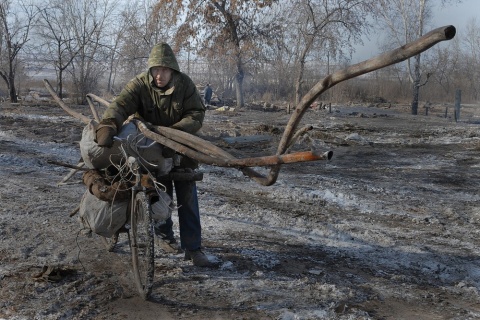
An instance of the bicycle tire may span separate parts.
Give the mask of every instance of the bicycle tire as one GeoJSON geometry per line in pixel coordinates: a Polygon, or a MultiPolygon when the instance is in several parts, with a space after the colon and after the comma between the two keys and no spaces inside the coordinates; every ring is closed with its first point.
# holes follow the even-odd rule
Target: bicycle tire
{"type": "Polygon", "coordinates": [[[136,193],[130,216],[131,220],[131,232],[132,236],[131,243],[132,263],[135,283],[140,296],[146,301],[149,297],[152,291],[154,276],[154,227],[148,199],[144,191],[136,193]]]}

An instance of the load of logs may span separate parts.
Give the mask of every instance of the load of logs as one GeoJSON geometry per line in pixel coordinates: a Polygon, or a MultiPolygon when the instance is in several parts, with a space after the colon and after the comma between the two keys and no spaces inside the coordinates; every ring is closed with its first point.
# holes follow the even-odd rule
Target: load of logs
{"type": "MultiPolygon", "coordinates": [[[[276,183],[282,164],[322,160],[331,160],[333,151],[321,152],[309,151],[293,153],[287,153],[289,149],[301,135],[313,127],[310,126],[297,130],[300,121],[311,104],[324,92],[338,83],[361,75],[405,60],[421,53],[439,42],[452,39],[455,35],[456,31],[455,27],[451,25],[435,29],[416,40],[398,48],[378,56],[330,74],[316,84],[301,100],[292,113],[279,144],[275,155],[262,157],[238,159],[229,153],[207,141],[188,133],[166,127],[154,126],[149,126],[138,120],[134,120],[139,130],[147,137],[181,154],[196,160],[202,163],[216,166],[236,168],[261,185],[268,186],[276,183]],[[268,176],[263,175],[251,168],[260,166],[271,167],[268,176]]],[[[67,113],[85,123],[90,123],[92,119],[76,112],[65,104],[58,96],[47,80],[44,80],[45,86],[55,100],[67,113]]],[[[94,120],[97,124],[100,120],[93,102],[94,100],[107,108],[109,102],[93,94],[88,94],[87,99],[93,114],[94,120]]]]}

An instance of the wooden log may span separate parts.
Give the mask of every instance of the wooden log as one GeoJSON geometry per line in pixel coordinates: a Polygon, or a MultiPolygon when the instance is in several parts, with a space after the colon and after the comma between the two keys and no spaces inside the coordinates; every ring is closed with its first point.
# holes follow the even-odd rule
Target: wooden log
{"type": "Polygon", "coordinates": [[[106,107],[108,107],[110,103],[110,102],[102,98],[97,96],[97,95],[90,93],[86,95],[93,100],[98,102],[102,105],[106,107]]]}
{"type": "Polygon", "coordinates": [[[54,160],[47,160],[48,165],[49,164],[52,164],[69,168],[77,170],[85,171],[92,170],[88,168],[87,168],[82,165],[78,165],[78,166],[73,165],[54,160]]]}
{"type": "MultiPolygon", "coordinates": [[[[452,39],[457,31],[454,26],[450,25],[435,29],[416,40],[396,49],[330,74],[315,85],[301,100],[294,110],[287,124],[277,149],[276,155],[265,158],[236,159],[231,155],[210,144],[205,141],[196,147],[189,147],[149,130],[145,125],[139,125],[139,129],[148,137],[180,153],[204,163],[221,166],[240,167],[243,172],[259,183],[267,186],[276,182],[282,164],[288,161],[308,161],[330,159],[332,155],[331,151],[321,155],[315,153],[293,156],[284,154],[291,144],[297,127],[309,106],[324,92],[335,85],[344,81],[408,59],[425,51],[439,42],[452,39]],[[263,176],[247,166],[263,166],[267,163],[272,165],[268,176],[263,176]],[[219,158],[201,152],[203,147],[207,147],[207,151],[219,158]]],[[[73,116],[88,124],[90,119],[70,109],[56,95],[47,80],[43,80],[48,90],[63,109],[73,116]]],[[[177,139],[186,139],[191,146],[194,140],[190,137],[182,137],[177,139]]]]}
{"type": "Polygon", "coordinates": [[[92,114],[97,122],[101,122],[99,121],[101,120],[98,114],[98,112],[94,104],[93,103],[92,99],[87,93],[87,98],[86,98],[91,110],[92,114]]]}
{"type": "MultiPolygon", "coordinates": [[[[281,154],[285,152],[295,131],[303,116],[312,102],[320,96],[324,92],[330,88],[341,82],[385,67],[396,63],[401,62],[425,51],[441,41],[450,40],[454,38],[456,31],[455,26],[449,25],[432,30],[418,39],[393,50],[335,72],[327,76],[316,84],[301,100],[296,107],[291,116],[278,146],[277,154],[281,154]]],[[[281,166],[277,166],[272,168],[268,177],[268,185],[275,183],[277,177],[281,166]]]]}
{"type": "Polygon", "coordinates": [[[285,155],[279,155],[239,159],[236,158],[205,140],[199,138],[181,131],[172,129],[171,135],[175,131],[179,131],[180,135],[188,135],[189,145],[193,139],[199,142],[194,149],[172,140],[165,137],[148,129],[144,123],[136,119],[135,121],[139,129],[145,136],[186,156],[206,164],[214,165],[224,167],[244,167],[267,166],[287,163],[322,160],[329,160],[333,154],[332,152],[320,153],[309,151],[302,152],[285,155]],[[207,155],[204,150],[210,151],[207,155]]]}
{"type": "Polygon", "coordinates": [[[53,98],[58,104],[61,108],[65,110],[70,115],[86,124],[88,124],[91,120],[91,119],[75,111],[65,104],[62,99],[59,98],[55,91],[50,84],[47,79],[42,80],[44,81],[45,86],[53,98]]]}
{"type": "MultiPolygon", "coordinates": [[[[72,168],[69,173],[65,176],[59,184],[62,184],[67,182],[73,175],[79,171],[79,169],[75,168],[72,168]]],[[[77,164],[77,167],[79,168],[83,168],[85,164],[83,161],[82,161],[77,164]]]]}

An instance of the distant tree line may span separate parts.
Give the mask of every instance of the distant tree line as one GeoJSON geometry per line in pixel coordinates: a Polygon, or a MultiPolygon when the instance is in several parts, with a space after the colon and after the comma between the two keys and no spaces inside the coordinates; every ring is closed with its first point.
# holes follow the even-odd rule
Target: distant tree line
{"type": "MultiPolygon", "coordinates": [[[[283,101],[294,104],[318,81],[327,75],[349,64],[356,45],[362,44],[362,36],[366,35],[376,39],[378,34],[383,33],[382,50],[389,50],[414,40],[437,26],[431,26],[434,5],[454,5],[459,1],[407,0],[193,0],[188,1],[176,0],[1,0],[0,5],[0,75],[4,94],[9,96],[11,102],[16,102],[19,92],[40,85],[28,77],[35,70],[51,69],[55,71],[55,87],[60,97],[76,97],[81,104],[89,92],[108,97],[116,95],[128,80],[146,68],[146,60],[153,45],[159,42],[169,42],[177,54],[181,68],[200,86],[210,83],[220,98],[234,100],[239,108],[247,101],[260,100],[270,102],[283,101]]],[[[319,98],[331,102],[372,102],[376,101],[411,102],[413,115],[417,113],[419,101],[452,101],[456,89],[462,89],[463,101],[477,101],[480,89],[480,25],[473,19],[468,22],[467,34],[458,34],[453,41],[437,46],[407,61],[340,84],[319,98]]]]}

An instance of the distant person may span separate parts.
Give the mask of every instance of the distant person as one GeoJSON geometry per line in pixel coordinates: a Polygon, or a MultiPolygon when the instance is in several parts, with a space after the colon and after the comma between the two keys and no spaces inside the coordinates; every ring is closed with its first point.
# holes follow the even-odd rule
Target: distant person
{"type": "Polygon", "coordinates": [[[212,89],[210,85],[211,84],[207,84],[207,85],[204,90],[204,96],[205,104],[210,104],[211,99],[212,95],[212,89]]]}
{"type": "MultiPolygon", "coordinates": [[[[96,140],[99,146],[108,147],[112,146],[114,137],[124,121],[131,115],[137,113],[146,121],[159,126],[165,126],[193,134],[201,128],[205,113],[205,107],[193,81],[185,74],[180,71],[176,58],[170,46],[164,42],[153,47],[148,60],[148,70],[138,75],[127,84],[116,99],[109,106],[103,115],[103,119],[96,130],[96,140]]],[[[166,186],[168,194],[172,197],[174,186],[177,198],[181,247],[185,252],[185,260],[192,260],[195,266],[207,267],[215,266],[201,250],[201,226],[196,184],[194,181],[162,181],[166,186]]],[[[155,229],[155,233],[171,246],[176,243],[173,230],[173,222],[170,217],[165,224],[155,229]]],[[[180,165],[171,170],[195,169],[198,165],[196,161],[183,156],[180,165]]],[[[169,158],[173,157],[175,151],[165,148],[163,156],[169,158]]]]}

